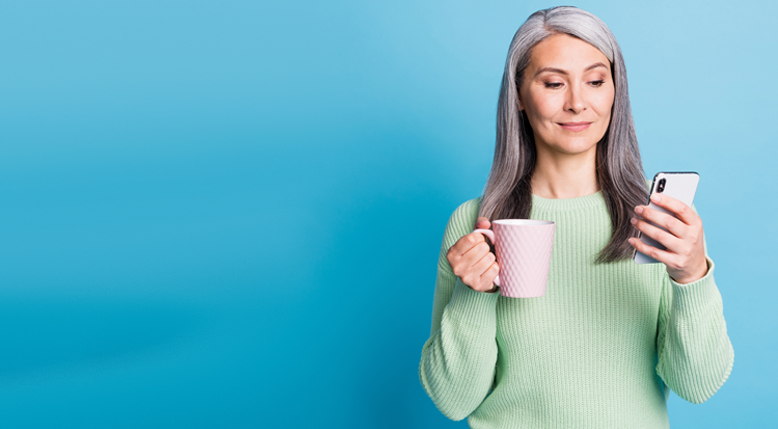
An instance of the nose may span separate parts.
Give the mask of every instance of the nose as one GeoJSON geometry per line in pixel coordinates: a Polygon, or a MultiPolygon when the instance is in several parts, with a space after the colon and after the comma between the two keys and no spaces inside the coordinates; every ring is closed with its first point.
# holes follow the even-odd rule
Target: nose
{"type": "Polygon", "coordinates": [[[565,110],[576,114],[581,112],[586,109],[586,104],[582,90],[580,84],[573,84],[575,85],[570,85],[566,95],[565,106],[564,105],[565,110]]]}

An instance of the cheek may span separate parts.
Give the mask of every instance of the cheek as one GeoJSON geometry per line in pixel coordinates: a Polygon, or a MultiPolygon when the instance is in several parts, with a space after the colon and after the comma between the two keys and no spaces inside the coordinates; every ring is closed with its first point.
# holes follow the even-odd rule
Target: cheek
{"type": "Polygon", "coordinates": [[[546,96],[544,97],[530,97],[528,105],[526,106],[527,114],[533,127],[543,126],[543,122],[552,119],[559,111],[564,100],[556,100],[560,97],[546,96]]]}
{"type": "Polygon", "coordinates": [[[614,95],[612,91],[610,94],[603,94],[593,101],[592,105],[595,111],[600,118],[598,130],[600,134],[600,139],[605,134],[610,124],[612,111],[614,100],[614,95]]]}
{"type": "Polygon", "coordinates": [[[607,115],[609,118],[614,102],[615,92],[611,86],[611,91],[603,92],[596,94],[592,100],[592,105],[595,109],[598,114],[602,116],[607,115]]]}

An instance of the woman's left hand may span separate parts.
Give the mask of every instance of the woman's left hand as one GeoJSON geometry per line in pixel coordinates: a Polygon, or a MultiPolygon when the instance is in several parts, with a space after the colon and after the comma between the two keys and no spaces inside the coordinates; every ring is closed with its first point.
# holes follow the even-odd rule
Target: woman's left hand
{"type": "Polygon", "coordinates": [[[665,246],[668,250],[663,250],[650,246],[635,238],[629,238],[629,243],[640,252],[665,264],[669,275],[678,283],[685,284],[698,280],[706,274],[708,269],[704,251],[702,222],[698,215],[688,206],[682,202],[666,195],[654,194],[651,198],[652,202],[676,214],[677,218],[650,208],[646,206],[637,206],[634,211],[643,219],[633,218],[632,223],[644,234],[665,246]],[[647,221],[666,228],[668,232],[656,227],[647,221]]]}

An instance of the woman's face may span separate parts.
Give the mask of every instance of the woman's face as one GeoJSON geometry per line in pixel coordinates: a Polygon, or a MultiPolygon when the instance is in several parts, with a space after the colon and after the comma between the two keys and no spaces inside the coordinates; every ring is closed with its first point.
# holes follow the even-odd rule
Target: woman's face
{"type": "Polygon", "coordinates": [[[519,93],[521,110],[525,111],[533,131],[538,151],[545,149],[566,154],[579,154],[596,150],[596,143],[601,140],[609,126],[615,91],[611,75],[610,62],[599,50],[586,42],[565,34],[556,34],[543,40],[533,48],[529,64],[524,73],[524,77],[519,93]]]}

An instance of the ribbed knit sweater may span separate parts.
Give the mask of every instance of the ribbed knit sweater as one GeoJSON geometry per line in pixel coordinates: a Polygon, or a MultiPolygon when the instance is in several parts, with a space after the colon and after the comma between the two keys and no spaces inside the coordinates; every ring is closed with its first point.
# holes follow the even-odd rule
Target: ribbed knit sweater
{"type": "Polygon", "coordinates": [[[570,199],[547,199],[533,195],[530,218],[557,222],[546,295],[538,298],[512,298],[471,290],[453,273],[445,253],[460,237],[473,231],[481,198],[465,202],[453,212],[445,231],[439,259],[434,297],[431,335],[423,347],[419,373],[422,385],[440,411],[452,420],[467,418],[471,428],[598,428],[668,428],[667,400],[670,388],[687,401],[700,404],[712,396],[725,382],[733,366],[734,354],[726,329],[721,296],[713,278],[714,264],[707,255],[708,271],[704,277],[690,284],[679,285],[667,274],[665,264],[637,264],[632,259],[596,265],[595,259],[611,237],[613,227],[601,192],[570,199]]]}

